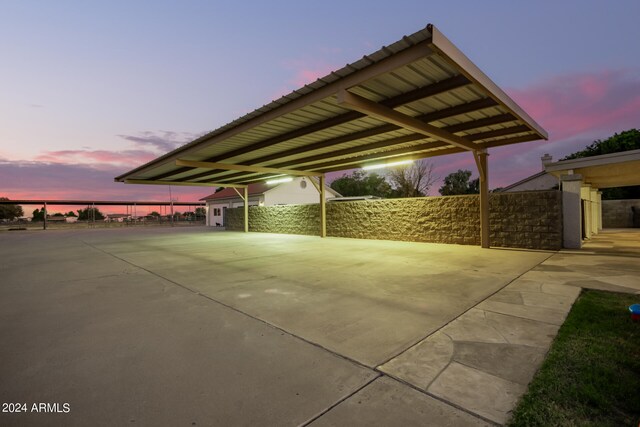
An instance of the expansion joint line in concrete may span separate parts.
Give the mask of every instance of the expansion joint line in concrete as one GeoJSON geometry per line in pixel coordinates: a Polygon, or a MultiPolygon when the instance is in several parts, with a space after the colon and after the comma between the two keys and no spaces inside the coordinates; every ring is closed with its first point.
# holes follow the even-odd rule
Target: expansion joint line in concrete
{"type": "Polygon", "coordinates": [[[215,299],[196,290],[158,274],[152,271],[100,248],[89,243],[81,240],[86,245],[96,250],[146,272],[196,295],[204,298],[214,303],[238,313],[261,323],[269,327],[293,337],[315,347],[325,351],[339,358],[350,362],[375,373],[380,373],[374,367],[365,365],[357,360],[348,357],[307,339],[294,334],[282,328],[272,324],[264,320],[247,313],[237,308],[215,299]]]}
{"type": "Polygon", "coordinates": [[[312,423],[320,418],[336,407],[343,402],[352,397],[359,392],[371,384],[375,381],[384,375],[378,372],[377,371],[377,375],[369,380],[361,386],[339,399],[331,405],[319,413],[308,420],[304,422],[299,425],[300,427],[304,427],[312,423]]]}
{"type": "Polygon", "coordinates": [[[474,305],[468,308],[443,325],[439,328],[422,337],[418,338],[411,344],[403,350],[381,362],[376,368],[380,367],[394,359],[409,350],[415,347],[423,341],[438,332],[442,330],[459,318],[483,302],[492,297],[533,269],[543,263],[557,253],[557,251],[552,253],[547,257],[519,275],[483,299],[479,301],[474,305]]]}
{"type": "MultiPolygon", "coordinates": [[[[434,378],[426,389],[422,389],[400,378],[385,372],[379,370],[382,366],[409,350],[415,347],[423,341],[437,332],[442,330],[458,318],[504,289],[511,284],[533,269],[537,267],[556,254],[556,251],[530,268],[514,278],[503,286],[463,312],[447,323],[436,330],[419,339],[407,348],[386,360],[378,365],[375,370],[382,373],[407,386],[417,391],[427,395],[445,404],[457,409],[492,425],[500,425],[493,421],[463,407],[442,398],[427,391],[428,388],[435,380],[434,378]]],[[[445,366],[438,376],[445,370],[445,366]]],[[[452,362],[450,360],[446,367],[452,362]]],[[[448,335],[443,332],[443,334],[448,335]]]]}

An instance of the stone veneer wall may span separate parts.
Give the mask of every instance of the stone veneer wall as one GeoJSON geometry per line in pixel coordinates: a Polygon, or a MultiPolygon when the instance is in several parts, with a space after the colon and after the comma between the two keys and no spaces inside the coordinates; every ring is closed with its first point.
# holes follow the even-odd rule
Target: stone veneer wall
{"type": "MultiPolygon", "coordinates": [[[[307,204],[305,205],[278,205],[266,207],[252,206],[249,207],[249,231],[289,234],[320,235],[320,208],[319,204],[307,204]]],[[[226,216],[227,222],[226,229],[240,231],[244,229],[244,208],[240,207],[226,210],[226,216]]]]}
{"type": "Polygon", "coordinates": [[[640,199],[629,199],[625,200],[602,200],[602,228],[629,228],[634,227],[632,207],[635,207],[636,211],[640,211],[640,199]]]}
{"type": "MultiPolygon", "coordinates": [[[[475,195],[434,197],[327,203],[327,236],[339,237],[480,245],[479,196],[475,195]]],[[[493,193],[490,199],[491,246],[557,250],[562,247],[562,220],[561,193],[557,190],[513,193],[493,193]]],[[[319,204],[305,205],[290,205],[263,207],[249,207],[249,231],[293,234],[316,235],[320,232],[320,213],[319,204]]],[[[227,209],[227,230],[243,230],[243,208],[227,209]]]]}

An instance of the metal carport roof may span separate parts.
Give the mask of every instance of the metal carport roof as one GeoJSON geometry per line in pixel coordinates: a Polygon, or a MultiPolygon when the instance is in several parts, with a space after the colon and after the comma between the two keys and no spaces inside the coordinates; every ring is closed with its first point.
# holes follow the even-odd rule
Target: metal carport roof
{"type": "Polygon", "coordinates": [[[486,184],[486,154],[487,148],[547,138],[547,133],[525,112],[462,53],[435,27],[429,24],[426,28],[402,39],[332,73],[150,162],[115,178],[125,183],[243,187],[250,183],[281,175],[323,176],[326,172],[362,167],[368,164],[429,157],[468,151],[473,153],[479,168],[482,181],[486,184]]]}
{"type": "Polygon", "coordinates": [[[607,188],[625,186],[640,185],[640,150],[629,150],[631,151],[620,152],[588,157],[559,161],[545,165],[545,170],[560,179],[563,175],[578,174],[582,175],[583,181],[595,188],[607,188]]]}

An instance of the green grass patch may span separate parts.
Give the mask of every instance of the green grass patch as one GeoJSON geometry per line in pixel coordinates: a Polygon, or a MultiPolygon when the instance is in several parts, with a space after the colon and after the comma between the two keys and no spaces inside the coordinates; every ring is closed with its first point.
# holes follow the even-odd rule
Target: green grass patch
{"type": "Polygon", "coordinates": [[[577,300],[552,345],[547,357],[514,412],[509,426],[638,426],[640,418],[640,323],[631,321],[627,306],[640,302],[640,296],[599,291],[585,290],[577,300]]]}

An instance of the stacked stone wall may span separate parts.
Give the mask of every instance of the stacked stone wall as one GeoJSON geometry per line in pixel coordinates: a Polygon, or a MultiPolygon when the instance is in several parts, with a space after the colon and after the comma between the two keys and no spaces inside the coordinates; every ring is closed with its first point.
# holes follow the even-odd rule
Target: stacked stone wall
{"type": "Polygon", "coordinates": [[[634,213],[631,207],[635,207],[636,212],[640,212],[640,199],[629,199],[625,200],[602,200],[602,228],[630,228],[634,227],[634,213]]]}
{"type": "MultiPolygon", "coordinates": [[[[479,196],[475,195],[392,199],[327,203],[327,236],[336,237],[480,245],[479,196]]],[[[558,190],[514,193],[494,193],[490,195],[490,246],[556,250],[562,247],[562,219],[561,194],[558,190]]],[[[260,207],[250,207],[249,212],[249,231],[293,234],[316,235],[320,234],[320,204],[260,207]]],[[[243,208],[227,209],[227,230],[243,230],[243,208]]]]}

